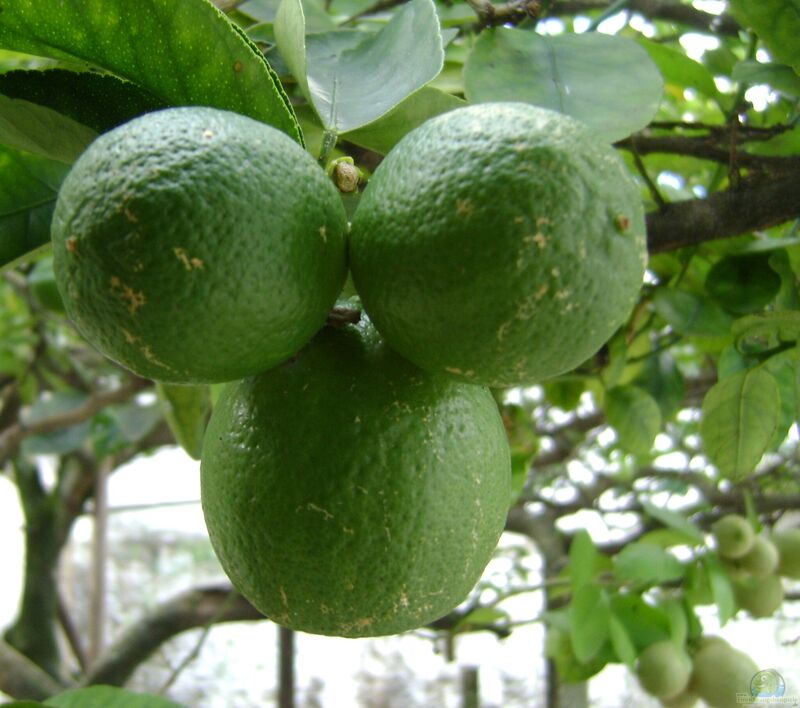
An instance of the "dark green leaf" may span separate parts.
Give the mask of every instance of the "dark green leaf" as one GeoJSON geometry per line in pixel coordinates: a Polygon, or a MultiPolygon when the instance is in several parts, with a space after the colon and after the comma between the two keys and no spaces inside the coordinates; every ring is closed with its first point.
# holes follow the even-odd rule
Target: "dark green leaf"
{"type": "Polygon", "coordinates": [[[5,148],[0,146],[0,267],[6,266],[33,250],[49,242],[51,217],[60,184],[69,168],[61,163],[37,156],[5,148]]]}
{"type": "Polygon", "coordinates": [[[769,445],[769,449],[775,449],[784,441],[791,427],[798,419],[796,415],[798,405],[796,399],[795,383],[797,378],[797,359],[796,355],[797,347],[771,357],[764,363],[764,367],[774,378],[777,384],[780,400],[780,411],[775,432],[769,445]]]}
{"type": "Polygon", "coordinates": [[[581,397],[585,389],[585,383],[583,379],[575,376],[563,376],[549,380],[543,384],[543,388],[548,401],[554,406],[566,411],[573,410],[578,406],[581,397]]]}
{"type": "Polygon", "coordinates": [[[635,385],[648,393],[657,403],[661,412],[662,421],[670,420],[681,408],[685,393],[683,377],[673,357],[667,352],[663,352],[657,355],[648,356],[642,370],[633,381],[635,385]]]}
{"type": "Polygon", "coordinates": [[[608,638],[608,626],[610,614],[608,599],[603,589],[596,585],[588,584],[579,587],[573,594],[570,610],[570,636],[575,656],[580,662],[587,662],[596,656],[608,638]]]}
{"type": "Polygon", "coordinates": [[[623,37],[594,33],[548,36],[513,28],[495,28],[481,33],[465,66],[465,90],[469,102],[522,101],[565,113],[585,122],[605,140],[614,141],[625,137],[647,125],[653,117],[660,102],[663,83],[658,70],[642,47],[623,37]]]}
{"type": "Polygon", "coordinates": [[[614,573],[620,580],[645,585],[671,581],[681,578],[684,573],[684,569],[680,562],[669,552],[658,546],[638,542],[634,542],[625,546],[615,558],[614,565],[614,573]]]}
{"type": "Polygon", "coordinates": [[[438,21],[432,0],[412,0],[398,9],[387,24],[377,34],[371,35],[360,32],[338,31],[303,36],[305,22],[299,0],[283,0],[277,14],[275,25],[276,38],[280,51],[304,93],[315,108],[324,127],[338,134],[351,131],[374,122],[435,77],[443,66],[444,54],[438,21]]]}
{"type": "Polygon", "coordinates": [[[5,146],[69,164],[76,159],[96,136],[94,131],[72,119],[49,108],[21,99],[14,99],[0,95],[0,142],[5,146]]]}
{"type": "Polygon", "coordinates": [[[605,406],[608,422],[616,430],[621,448],[631,453],[644,455],[650,453],[655,437],[661,428],[661,415],[658,403],[647,393],[635,385],[615,386],[606,392],[605,406]]]}
{"type": "Polygon", "coordinates": [[[678,531],[686,537],[692,539],[693,544],[702,544],[704,541],[704,536],[702,531],[682,514],[645,500],[642,504],[644,510],[648,515],[664,524],[666,526],[678,531]]]}
{"type": "Polygon", "coordinates": [[[211,410],[211,402],[209,386],[183,386],[158,383],[156,389],[166,420],[178,444],[194,459],[199,460],[201,455],[203,438],[207,421],[211,410]]]}
{"type": "Polygon", "coordinates": [[[774,299],[781,287],[781,277],[769,266],[769,253],[761,253],[742,256],[729,256],[718,261],[710,270],[706,278],[705,287],[710,296],[726,309],[737,314],[751,313],[761,310],[774,299]]]}
{"type": "Polygon", "coordinates": [[[156,695],[135,693],[124,689],[108,686],[93,686],[84,688],[70,690],[50,698],[43,705],[59,708],[182,708],[179,704],[156,695]]]}
{"type": "Polygon", "coordinates": [[[732,75],[733,79],[751,85],[766,84],[776,91],[792,96],[800,96],[800,76],[790,67],[784,64],[764,63],[753,61],[741,61],[734,67],[732,75]]]}
{"type": "Polygon", "coordinates": [[[758,367],[736,373],[716,383],[707,393],[703,402],[700,431],[705,452],[724,477],[737,481],[750,475],[766,450],[777,426],[780,407],[779,391],[774,377],[762,368],[758,367]]]}
{"type": "Polygon", "coordinates": [[[92,64],[138,84],[159,99],[171,105],[203,105],[235,111],[268,123],[301,141],[299,130],[288,102],[267,64],[222,13],[206,0],[105,0],[87,7],[85,3],[75,1],[54,3],[50,0],[19,0],[3,4],[0,16],[0,46],[17,51],[92,64]]]}
{"type": "Polygon", "coordinates": [[[655,308],[658,313],[677,333],[690,336],[703,336],[714,337],[727,335],[730,330],[732,318],[716,304],[706,299],[685,291],[677,290],[670,288],[659,288],[655,294],[654,301],[655,308]]]}
{"type": "Polygon", "coordinates": [[[637,42],[648,52],[650,58],[654,61],[666,82],[677,86],[694,88],[710,98],[718,98],[718,92],[712,74],[706,67],[690,58],[683,52],[660,43],[641,38],[637,42]]]}
{"type": "Polygon", "coordinates": [[[688,632],[688,623],[686,614],[683,603],[675,599],[671,599],[662,603],[662,606],[669,618],[670,622],[670,634],[673,641],[677,646],[684,646],[688,632]]]}
{"type": "Polygon", "coordinates": [[[670,619],[663,609],[650,605],[638,594],[622,595],[618,594],[611,597],[611,605],[613,616],[623,625],[638,651],[657,641],[669,638],[670,634],[670,619]]]}
{"type": "Polygon", "coordinates": [[[51,69],[40,71],[12,71],[0,75],[0,93],[10,98],[21,99],[57,111],[98,133],[106,131],[144,113],[166,107],[167,103],[129,81],[123,81],[112,75],[92,72],[78,72],[59,69],[51,69]]]}
{"type": "Polygon", "coordinates": [[[800,73],[800,22],[800,4],[795,0],[730,0],[730,10],[742,26],[752,28],[767,47],[774,58],[783,63],[788,64],[796,71],[800,73]]]}

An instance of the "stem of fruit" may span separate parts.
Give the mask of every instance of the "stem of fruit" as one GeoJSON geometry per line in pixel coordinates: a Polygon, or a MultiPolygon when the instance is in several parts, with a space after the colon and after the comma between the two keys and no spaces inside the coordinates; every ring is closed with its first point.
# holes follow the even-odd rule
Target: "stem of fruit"
{"type": "Polygon", "coordinates": [[[338,139],[338,135],[334,131],[325,130],[323,136],[322,143],[318,160],[319,164],[324,168],[325,168],[338,139]]]}

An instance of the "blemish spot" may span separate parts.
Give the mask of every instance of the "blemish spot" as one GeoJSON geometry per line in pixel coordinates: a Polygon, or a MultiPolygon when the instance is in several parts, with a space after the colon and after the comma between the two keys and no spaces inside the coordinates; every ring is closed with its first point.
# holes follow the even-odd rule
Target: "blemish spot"
{"type": "Polygon", "coordinates": [[[214,137],[214,132],[210,129],[205,129],[202,134],[203,137],[207,139],[214,137]]]}
{"type": "Polygon", "coordinates": [[[319,228],[319,234],[323,241],[327,243],[327,233],[326,226],[324,225],[319,228]]]}
{"type": "Polygon", "coordinates": [[[570,295],[570,291],[566,289],[556,292],[555,295],[556,299],[562,300],[567,299],[570,295]]]}
{"type": "Polygon", "coordinates": [[[128,343],[133,344],[140,338],[132,334],[127,330],[123,328],[122,331],[125,338],[128,343]]]}
{"type": "Polygon", "coordinates": [[[548,225],[551,223],[549,218],[545,217],[541,217],[537,218],[536,223],[537,227],[540,227],[544,225],[548,225]]]}
{"type": "Polygon", "coordinates": [[[66,248],[68,252],[73,253],[77,252],[77,238],[74,236],[70,236],[72,237],[67,238],[65,244],[66,248]]]}
{"type": "Polygon", "coordinates": [[[498,328],[497,333],[497,339],[502,342],[507,335],[510,328],[511,322],[505,322],[498,328]]]}
{"type": "Polygon", "coordinates": [[[279,592],[281,597],[282,603],[284,606],[288,606],[288,598],[284,589],[281,585],[279,588],[279,592]]]}
{"type": "Polygon", "coordinates": [[[236,73],[240,73],[242,72],[244,67],[242,62],[237,60],[234,64],[233,68],[236,73]]]}
{"type": "Polygon", "coordinates": [[[464,199],[462,200],[456,200],[456,210],[459,217],[465,217],[469,216],[473,212],[474,207],[470,199],[464,199]]]}
{"type": "Polygon", "coordinates": [[[551,275],[556,278],[560,276],[560,270],[556,267],[555,267],[551,269],[551,275]]]}
{"type": "Polygon", "coordinates": [[[585,245],[581,244],[579,251],[579,255],[581,259],[586,259],[587,257],[587,251],[585,245]]]}
{"type": "Polygon", "coordinates": [[[120,295],[127,303],[130,314],[135,314],[138,309],[146,303],[146,299],[143,292],[134,290],[130,287],[122,283],[120,279],[116,276],[110,276],[111,292],[120,295]]]}
{"type": "MultiPolygon", "coordinates": [[[[307,510],[317,512],[322,514],[325,520],[329,520],[333,518],[332,514],[326,510],[310,502],[305,505],[307,510]]],[[[301,508],[303,507],[298,507],[298,512],[301,508]]]]}
{"type": "Polygon", "coordinates": [[[154,355],[149,344],[141,348],[141,352],[148,361],[155,365],[168,370],[173,371],[175,370],[161,361],[154,355]]]}
{"type": "Polygon", "coordinates": [[[548,292],[549,288],[548,284],[543,284],[540,288],[534,295],[534,299],[538,301],[539,300],[548,292]]]}
{"type": "Polygon", "coordinates": [[[628,216],[620,214],[614,218],[614,223],[615,227],[618,231],[623,232],[627,230],[630,226],[630,220],[628,216]]]}
{"type": "Polygon", "coordinates": [[[520,224],[524,223],[525,219],[521,216],[517,216],[513,220],[515,224],[520,224]]]}
{"type": "Polygon", "coordinates": [[[123,212],[127,220],[132,223],[138,223],[138,219],[134,213],[127,207],[123,207],[123,212]]]}
{"type": "Polygon", "coordinates": [[[204,263],[201,259],[189,256],[186,250],[180,247],[174,247],[173,251],[176,257],[183,265],[188,272],[197,269],[203,269],[204,263]]]}
{"type": "Polygon", "coordinates": [[[541,232],[537,232],[533,237],[528,237],[537,244],[540,249],[544,249],[547,243],[547,239],[541,232]]]}

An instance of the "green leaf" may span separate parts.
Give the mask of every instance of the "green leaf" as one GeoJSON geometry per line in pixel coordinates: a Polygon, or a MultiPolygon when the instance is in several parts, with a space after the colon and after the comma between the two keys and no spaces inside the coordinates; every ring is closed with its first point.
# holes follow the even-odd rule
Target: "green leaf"
{"type": "Polygon", "coordinates": [[[717,607],[720,625],[722,626],[733,617],[736,611],[736,604],[732,584],[729,576],[719,561],[715,556],[707,556],[704,563],[708,578],[714,603],[717,607]]]}
{"type": "Polygon", "coordinates": [[[585,383],[584,379],[579,377],[566,375],[555,378],[543,383],[543,387],[546,398],[552,405],[566,411],[574,410],[578,406],[581,397],[585,389],[585,383]]]}
{"type": "Polygon", "coordinates": [[[662,606],[669,618],[670,622],[670,634],[673,641],[676,645],[680,647],[684,645],[688,634],[688,623],[686,614],[683,603],[675,599],[671,599],[662,603],[662,606]]]}
{"type": "Polygon", "coordinates": [[[166,107],[167,103],[159,99],[130,81],[124,81],[112,75],[93,72],[79,72],[60,69],[49,69],[40,71],[28,70],[12,71],[0,75],[0,93],[10,98],[21,99],[49,108],[70,118],[98,133],[103,132],[145,113],[166,107]]]}
{"type": "Polygon", "coordinates": [[[797,406],[795,384],[797,377],[797,347],[771,357],[762,365],[773,376],[777,384],[780,398],[780,411],[775,432],[768,447],[770,449],[775,449],[784,441],[791,427],[797,420],[797,406]]]}
{"type": "Polygon", "coordinates": [[[299,0],[282,0],[276,19],[275,32],[279,49],[304,93],[313,105],[324,127],[337,134],[351,131],[374,122],[435,77],[443,67],[444,53],[438,20],[432,0],[412,0],[398,9],[387,24],[375,35],[354,31],[337,31],[302,36],[305,22],[299,0]]]}
{"type": "Polygon", "coordinates": [[[386,155],[403,136],[430,118],[460,107],[466,105],[465,101],[430,86],[426,86],[412,94],[376,121],[344,134],[348,141],[386,155]]]}
{"type": "Polygon", "coordinates": [[[739,23],[754,30],[767,47],[774,58],[780,62],[791,66],[796,72],[800,73],[800,21],[800,3],[796,0],[730,0],[730,10],[739,23]]]}
{"type": "Polygon", "coordinates": [[[640,542],[665,548],[676,546],[686,545],[691,546],[696,545],[696,539],[694,535],[683,532],[673,528],[658,528],[643,534],[639,539],[640,542]]]}
{"type": "Polygon", "coordinates": [[[800,96],[800,76],[790,67],[784,64],[770,63],[763,63],[749,60],[737,63],[732,72],[732,78],[737,81],[751,85],[766,84],[775,90],[790,96],[800,96]]]}
{"type": "Polygon", "coordinates": [[[658,42],[640,38],[636,41],[644,48],[657,67],[666,82],[677,86],[693,88],[711,98],[717,98],[719,94],[711,72],[704,66],[692,59],[682,52],[658,42]]]}
{"type": "MultiPolygon", "coordinates": [[[[92,421],[85,421],[74,425],[65,426],[49,432],[32,435],[24,439],[21,446],[22,453],[26,455],[49,454],[62,455],[80,448],[91,432],[92,421]]],[[[23,418],[22,423],[29,425],[59,415],[67,413],[83,404],[87,399],[86,395],[77,393],[57,392],[46,398],[41,398],[34,403],[23,418]]]]}
{"type": "Polygon", "coordinates": [[[263,57],[212,3],[205,0],[95,0],[91,3],[72,1],[54,3],[50,0],[16,0],[12,3],[4,3],[0,15],[0,47],[37,55],[89,63],[138,84],[159,99],[171,105],[204,105],[238,112],[267,123],[303,142],[292,110],[275,77],[263,57]]]}
{"type": "Polygon", "coordinates": [[[581,530],[576,533],[571,542],[569,553],[569,571],[573,590],[584,584],[590,583],[594,575],[594,569],[597,552],[590,535],[586,530],[581,530]]]}
{"type": "Polygon", "coordinates": [[[603,589],[596,585],[588,584],[580,586],[574,593],[570,607],[570,636],[575,656],[580,662],[587,662],[596,656],[608,638],[610,612],[608,598],[603,589]]]}
{"type": "Polygon", "coordinates": [[[656,641],[669,638],[671,627],[669,617],[662,608],[650,605],[638,594],[617,594],[611,597],[611,606],[613,615],[625,628],[627,633],[637,648],[637,652],[656,641]]]}
{"type": "Polygon", "coordinates": [[[37,248],[50,242],[50,222],[59,187],[69,168],[61,163],[0,146],[0,266],[6,266],[37,248]]]}
{"type": "Polygon", "coordinates": [[[634,542],[625,546],[615,558],[613,570],[616,577],[625,582],[648,585],[679,579],[684,575],[684,569],[681,563],[669,552],[658,546],[638,542],[634,542]]]}
{"type": "Polygon", "coordinates": [[[135,693],[124,689],[108,686],[100,685],[66,691],[46,700],[43,705],[59,708],[182,708],[179,704],[156,695],[135,693]]]}
{"type": "Polygon", "coordinates": [[[12,148],[56,160],[68,164],[73,163],[97,135],[93,130],[52,109],[25,100],[9,98],[0,94],[0,143],[12,148]]]}
{"type": "Polygon", "coordinates": [[[703,531],[681,514],[675,511],[656,505],[646,500],[641,503],[646,514],[659,521],[666,526],[679,532],[689,539],[695,544],[700,544],[704,543],[703,531]]]}
{"type": "Polygon", "coordinates": [[[454,629],[462,632],[479,630],[500,623],[505,623],[509,621],[509,616],[507,612],[501,609],[490,607],[478,607],[459,620],[454,629]]]}
{"type": "Polygon", "coordinates": [[[740,351],[759,340],[766,340],[766,344],[770,347],[770,340],[776,340],[785,342],[794,341],[800,341],[800,311],[782,310],[749,315],[736,320],[733,324],[731,331],[737,347],[740,351]]]}
{"type": "Polygon", "coordinates": [[[469,102],[522,101],[565,113],[585,122],[605,140],[614,141],[625,137],[647,125],[656,113],[660,102],[663,84],[660,73],[644,49],[633,41],[622,37],[593,33],[548,36],[513,28],[495,28],[481,33],[465,65],[465,90],[469,102]]]}
{"type": "Polygon", "coordinates": [[[774,299],[781,287],[780,275],[769,265],[770,253],[760,253],[741,256],[731,256],[723,258],[712,266],[705,281],[705,288],[711,297],[727,310],[739,314],[755,312],[761,310],[774,299]]]}
{"type": "Polygon", "coordinates": [[[700,431],[705,452],[724,477],[737,481],[750,475],[766,450],[777,426],[780,409],[780,398],[777,384],[774,377],[762,368],[755,368],[738,372],[716,383],[707,393],[703,401],[700,431]]]}
{"type": "Polygon", "coordinates": [[[651,395],[658,405],[661,411],[662,421],[670,420],[681,408],[685,393],[683,377],[673,357],[667,352],[662,352],[657,355],[648,356],[642,370],[632,383],[651,395]]]}
{"type": "Polygon", "coordinates": [[[688,292],[669,288],[659,288],[656,292],[654,298],[654,304],[656,311],[672,328],[677,333],[689,336],[703,336],[714,337],[727,335],[730,329],[732,318],[715,303],[688,292]]]}
{"type": "Polygon", "coordinates": [[[624,625],[613,613],[609,618],[609,637],[612,647],[620,661],[633,670],[636,663],[638,653],[624,625]]]}
{"type": "Polygon", "coordinates": [[[661,427],[661,414],[658,404],[648,393],[634,385],[614,386],[606,392],[605,403],[606,414],[609,424],[616,430],[621,447],[628,452],[645,455],[651,451],[654,440],[661,427]]]}
{"type": "MultiPolygon", "coordinates": [[[[335,29],[335,23],[331,16],[326,12],[322,2],[315,0],[302,0],[302,7],[305,18],[306,32],[321,32],[335,29]]],[[[248,0],[238,6],[237,10],[246,14],[261,23],[274,23],[280,4],[280,0],[248,0]]]]}
{"type": "Polygon", "coordinates": [[[203,438],[207,422],[211,409],[211,400],[209,386],[186,386],[157,383],[156,388],[157,394],[167,422],[178,444],[194,459],[199,460],[201,455],[203,438]]]}

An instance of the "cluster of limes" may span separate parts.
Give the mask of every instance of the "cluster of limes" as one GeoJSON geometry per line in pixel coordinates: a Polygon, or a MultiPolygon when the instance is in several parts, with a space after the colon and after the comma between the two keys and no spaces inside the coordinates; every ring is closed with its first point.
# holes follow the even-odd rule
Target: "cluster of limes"
{"type": "Polygon", "coordinates": [[[398,632],[438,618],[460,602],[479,577],[503,528],[509,498],[510,462],[505,433],[489,387],[531,383],[573,368],[594,353],[622,324],[637,298],[646,259],[644,218],[638,190],[614,151],[569,117],[523,104],[488,104],[452,111],[413,130],[392,150],[373,177],[349,227],[339,194],[313,159],[286,135],[246,117],[209,108],[175,108],[142,116],[98,138],[75,164],[60,193],[53,221],[54,269],[67,314],[97,349],[142,376],[177,383],[232,381],[216,404],[203,447],[202,502],[212,543],[233,583],[264,613],[287,626],[314,632],[355,636],[398,632]],[[349,269],[370,321],[323,327],[349,269]]]}
{"type": "MultiPolygon", "coordinates": [[[[647,646],[638,657],[636,671],[640,684],[645,691],[659,698],[662,704],[671,708],[688,708],[701,699],[713,708],[732,708],[740,703],[738,696],[752,696],[752,683],[759,672],[759,667],[747,654],[732,647],[719,637],[703,637],[687,644],[666,640],[659,640],[647,646]]],[[[800,529],[777,531],[769,535],[756,535],[751,523],[741,515],[729,514],[716,521],[711,528],[716,550],[732,580],[737,604],[756,618],[772,615],[783,603],[784,593],[781,577],[800,580],[800,529]]]]}

